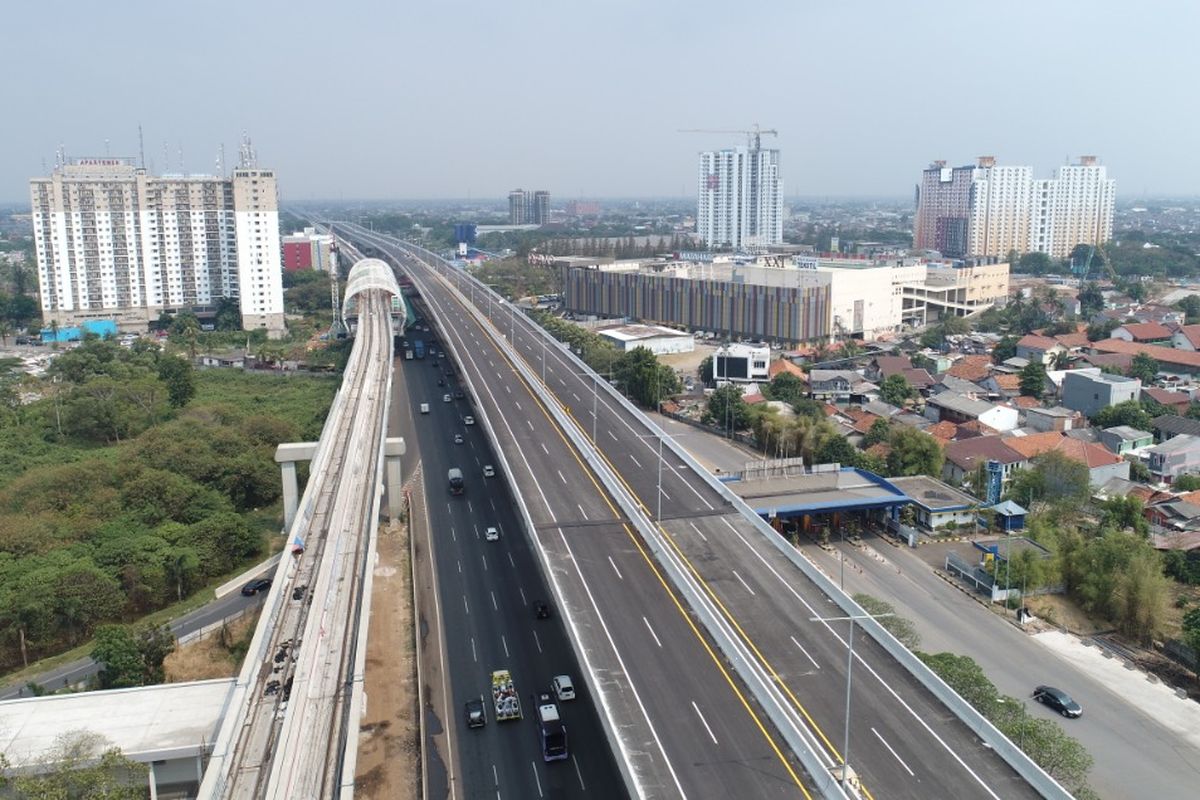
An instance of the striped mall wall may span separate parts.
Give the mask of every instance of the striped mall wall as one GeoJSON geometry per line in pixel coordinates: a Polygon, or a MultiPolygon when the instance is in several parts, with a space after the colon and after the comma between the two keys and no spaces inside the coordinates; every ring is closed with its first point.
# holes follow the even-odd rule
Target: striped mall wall
{"type": "Polygon", "coordinates": [[[742,338],[794,344],[828,337],[830,328],[830,286],[787,288],[707,280],[696,280],[645,273],[622,273],[566,267],[560,267],[565,309],[574,313],[607,317],[628,317],[639,321],[675,325],[742,338]]]}

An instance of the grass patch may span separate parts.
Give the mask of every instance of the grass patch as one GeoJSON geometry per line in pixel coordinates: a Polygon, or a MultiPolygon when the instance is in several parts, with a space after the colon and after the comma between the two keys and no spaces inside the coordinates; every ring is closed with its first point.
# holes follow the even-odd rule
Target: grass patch
{"type": "Polygon", "coordinates": [[[340,376],[297,374],[286,375],[249,373],[238,370],[214,370],[200,370],[196,375],[196,394],[190,405],[197,406],[217,404],[231,406],[250,415],[268,415],[288,420],[296,424],[306,439],[314,439],[318,437],[334,396],[340,384],[340,376]]]}

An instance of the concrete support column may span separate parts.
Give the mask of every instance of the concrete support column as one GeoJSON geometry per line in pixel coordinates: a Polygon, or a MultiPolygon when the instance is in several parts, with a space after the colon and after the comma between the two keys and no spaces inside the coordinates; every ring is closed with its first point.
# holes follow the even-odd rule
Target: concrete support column
{"type": "Polygon", "coordinates": [[[296,468],[296,461],[310,461],[318,447],[318,442],[301,442],[297,443],[282,443],[277,447],[274,458],[281,466],[281,476],[284,504],[284,533],[289,532],[298,510],[299,493],[296,468]]]}
{"type": "Polygon", "coordinates": [[[390,437],[385,440],[385,464],[384,477],[389,521],[395,523],[399,518],[402,508],[402,477],[401,458],[406,452],[405,440],[401,437],[390,437]]]}

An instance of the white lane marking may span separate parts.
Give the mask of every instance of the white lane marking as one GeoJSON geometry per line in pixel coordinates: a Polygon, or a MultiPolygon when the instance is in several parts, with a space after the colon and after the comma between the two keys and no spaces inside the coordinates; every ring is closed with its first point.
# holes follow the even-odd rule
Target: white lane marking
{"type": "Polygon", "coordinates": [[[531,421],[528,418],[524,421],[526,421],[527,425],[531,431],[535,429],[534,428],[531,421]]]}
{"type": "Polygon", "coordinates": [[[658,647],[661,648],[662,644],[659,638],[652,627],[647,618],[643,615],[643,621],[658,647]]]}
{"type": "Polygon", "coordinates": [[[660,488],[663,498],[669,501],[671,499],[669,495],[665,490],[665,488],[660,488]]]}
{"type": "MultiPolygon", "coordinates": [[[[522,587],[519,587],[519,591],[522,601],[522,605],[528,605],[526,597],[522,587]]],[[[515,568],[515,563],[514,566],[515,568]]]]}
{"type": "Polygon", "coordinates": [[[629,456],[634,462],[638,467],[640,469],[644,468],[643,467],[640,461],[630,452],[629,456]]]}
{"type": "Polygon", "coordinates": [[[572,395],[575,399],[578,402],[582,402],[581,399],[578,394],[572,391],[572,395]]]}
{"type": "Polygon", "coordinates": [[[456,533],[455,528],[451,527],[450,530],[452,537],[452,541],[457,541],[456,538],[456,533]]]}
{"type": "Polygon", "coordinates": [[[502,644],[505,654],[506,658],[511,657],[510,654],[505,637],[501,635],[502,644]]]}
{"type": "Polygon", "coordinates": [[[473,658],[474,662],[478,662],[475,640],[472,636],[470,640],[471,642],[471,646],[473,658]]]}
{"type": "Polygon", "coordinates": [[[523,410],[519,401],[514,401],[514,404],[518,410],[523,410]]]}
{"type": "Polygon", "coordinates": [[[583,779],[579,765],[574,754],[572,754],[571,759],[573,764],[574,764],[579,782],[580,782],[581,790],[586,791],[586,786],[583,779]]]}
{"type": "Polygon", "coordinates": [[[878,732],[874,727],[871,727],[871,731],[896,759],[901,765],[908,772],[910,776],[915,777],[915,773],[913,771],[897,753],[894,749],[878,732]]]}
{"type": "Polygon", "coordinates": [[[488,568],[487,566],[486,555],[481,554],[481,559],[483,564],[483,568],[486,572],[488,568]]]}
{"type": "Polygon", "coordinates": [[[577,504],[577,508],[578,508],[582,517],[586,520],[590,519],[582,507],[581,504],[577,504]]]}
{"type": "Polygon", "coordinates": [[[494,610],[498,611],[498,606],[496,598],[493,590],[490,593],[493,606],[494,610]]]}
{"type": "Polygon", "coordinates": [[[614,571],[619,579],[623,580],[623,576],[611,556],[607,556],[608,559],[614,571]]]}
{"type": "Polygon", "coordinates": [[[472,504],[470,500],[467,501],[468,507],[469,513],[473,513],[473,508],[472,504]]]}
{"type": "Polygon", "coordinates": [[[543,450],[546,455],[550,455],[547,448],[544,442],[540,444],[543,450]]]}
{"type": "Polygon", "coordinates": [[[700,711],[695,701],[692,701],[692,705],[696,713],[709,735],[715,745],[719,744],[711,728],[700,711]]]}
{"type": "Polygon", "coordinates": [[[689,522],[690,525],[697,534],[706,542],[708,541],[706,535],[698,528],[694,522],[689,522]]]}
{"type": "Polygon", "coordinates": [[[467,597],[464,593],[463,597],[464,609],[466,615],[469,615],[469,609],[467,597]]]}
{"type": "Polygon", "coordinates": [[[752,595],[756,594],[753,589],[749,586],[736,570],[731,570],[732,573],[748,592],[752,595]]]}
{"type": "Polygon", "coordinates": [[[565,380],[560,377],[559,379],[560,385],[566,386],[565,380]]]}
{"type": "Polygon", "coordinates": [[[540,638],[539,638],[536,630],[534,630],[533,635],[535,640],[535,644],[539,653],[543,653],[543,649],[540,643],[540,638]]]}
{"type": "Polygon", "coordinates": [[[506,383],[505,387],[506,391],[510,394],[511,394],[511,389],[506,383]]]}
{"type": "Polygon", "coordinates": [[[535,762],[531,761],[530,763],[533,770],[534,775],[537,787],[539,797],[544,797],[540,781],[540,780],[535,762]]]}
{"type": "Polygon", "coordinates": [[[495,513],[496,509],[497,511],[494,499],[489,497],[489,502],[495,513]]]}
{"type": "MultiPolygon", "coordinates": [[[[906,702],[897,693],[857,651],[854,656],[856,661],[871,674],[883,687],[959,764],[979,785],[988,795],[996,800],[1001,799],[979,774],[975,772],[941,736],[906,702]]],[[[774,568],[726,518],[722,517],[723,521],[743,543],[768,569],[785,587],[795,597],[806,607],[812,616],[820,616],[819,612],[774,568]]],[[[822,624],[835,638],[841,645],[849,647],[846,641],[827,621],[822,624]]]]}
{"type": "MultiPolygon", "coordinates": [[[[495,764],[492,765],[494,780],[494,785],[498,786],[498,774],[497,769],[495,764]]],[[[496,794],[499,796],[499,793],[496,794]]]]}
{"type": "Polygon", "coordinates": [[[606,430],[606,432],[613,441],[618,441],[616,436],[610,431],[612,430],[606,430]]]}
{"type": "Polygon", "coordinates": [[[510,561],[511,566],[515,569],[515,560],[514,560],[511,552],[508,552],[507,554],[510,561]]]}
{"type": "Polygon", "coordinates": [[[561,481],[565,484],[567,483],[565,477],[560,469],[556,470],[559,476],[561,481]]]}
{"type": "Polygon", "coordinates": [[[459,574],[461,574],[462,573],[461,560],[456,560],[457,568],[459,574]]]}
{"type": "Polygon", "coordinates": [[[811,655],[795,637],[791,636],[790,638],[796,646],[808,659],[816,669],[820,669],[820,666],[811,655]]]}
{"type": "Polygon", "coordinates": [[[475,534],[478,540],[480,538],[480,534],[479,530],[478,525],[473,523],[473,527],[475,534]]]}

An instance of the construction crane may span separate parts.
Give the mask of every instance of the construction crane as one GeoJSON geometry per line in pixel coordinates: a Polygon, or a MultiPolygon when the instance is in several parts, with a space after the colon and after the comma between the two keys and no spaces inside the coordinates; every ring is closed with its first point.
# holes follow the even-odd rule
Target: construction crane
{"type": "Polygon", "coordinates": [[[742,134],[747,136],[750,146],[752,150],[761,150],[761,135],[767,135],[778,136],[778,131],[774,129],[761,129],[759,125],[755,123],[752,129],[733,130],[717,129],[680,129],[676,132],[696,133],[737,134],[742,134]]]}

